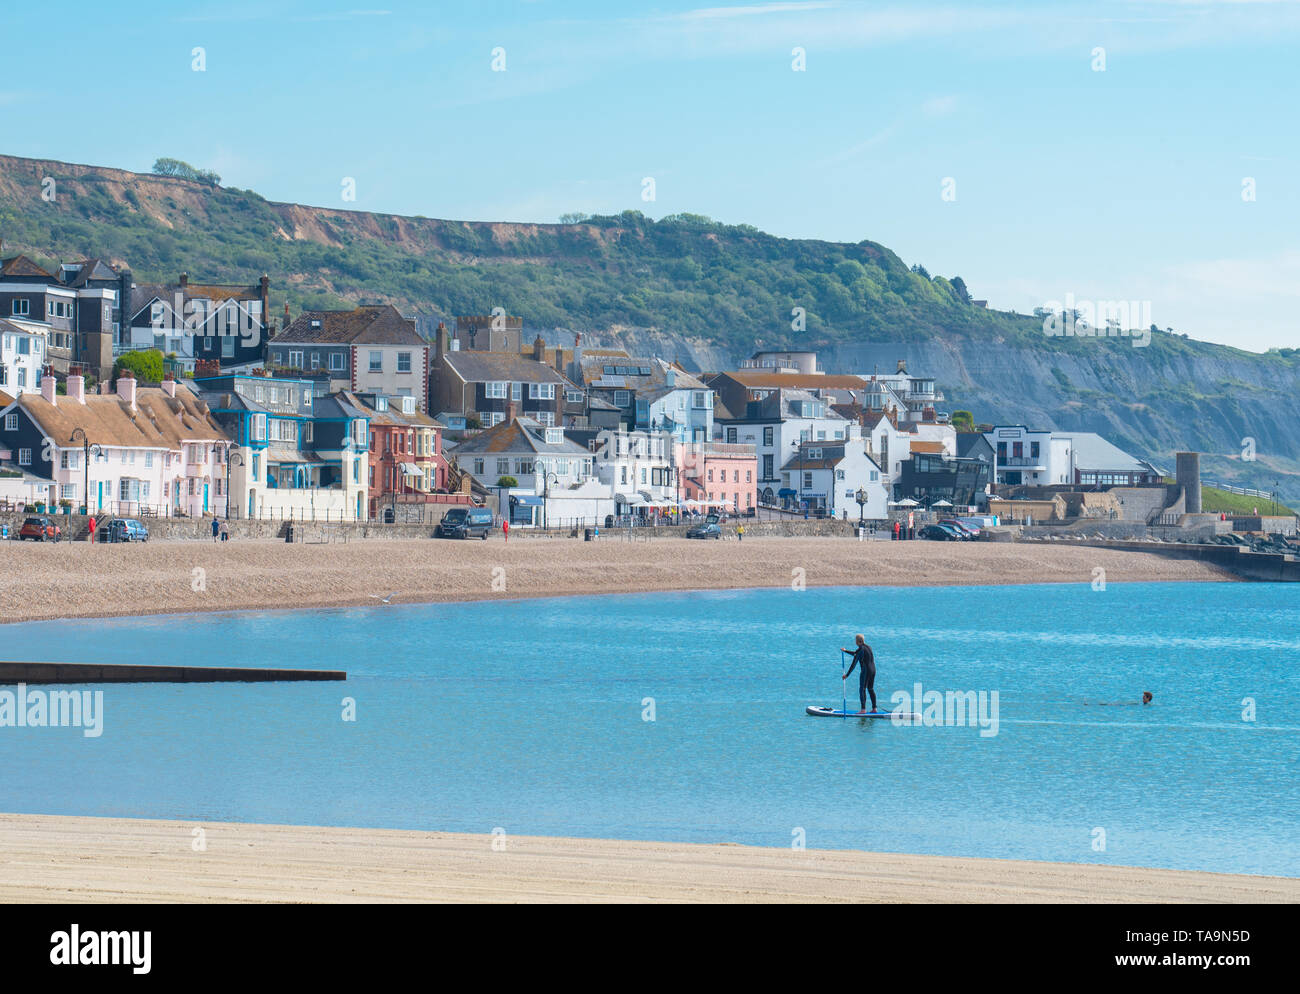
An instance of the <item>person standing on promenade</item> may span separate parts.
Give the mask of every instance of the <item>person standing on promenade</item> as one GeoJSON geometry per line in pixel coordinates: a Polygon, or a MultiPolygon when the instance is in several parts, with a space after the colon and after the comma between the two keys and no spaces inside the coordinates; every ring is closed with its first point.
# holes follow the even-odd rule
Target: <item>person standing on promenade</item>
{"type": "Polygon", "coordinates": [[[509,523],[507,518],[503,518],[502,523],[502,528],[504,539],[508,544],[509,523]]]}
{"type": "Polygon", "coordinates": [[[96,518],[92,515],[90,515],[88,521],[89,542],[93,545],[94,543],[96,527],[96,518]]]}
{"type": "MultiPolygon", "coordinates": [[[[861,710],[858,714],[867,714],[866,701],[868,693],[870,694],[872,714],[877,711],[877,701],[874,689],[876,670],[873,653],[862,634],[856,634],[855,639],[856,645],[849,668],[841,679],[846,680],[852,673],[855,667],[858,667],[860,676],[859,691],[861,710]]],[[[841,653],[847,653],[851,650],[842,648],[841,653]]]]}
{"type": "Polygon", "coordinates": [[[228,524],[223,520],[220,525],[220,541],[225,542],[229,540],[229,535],[228,524]]]}
{"type": "Polygon", "coordinates": [[[737,525],[737,532],[738,540],[743,542],[744,532],[744,528],[743,524],[737,525]]]}
{"type": "Polygon", "coordinates": [[[211,532],[214,543],[218,541],[220,526],[219,520],[214,512],[211,524],[211,532]]]}

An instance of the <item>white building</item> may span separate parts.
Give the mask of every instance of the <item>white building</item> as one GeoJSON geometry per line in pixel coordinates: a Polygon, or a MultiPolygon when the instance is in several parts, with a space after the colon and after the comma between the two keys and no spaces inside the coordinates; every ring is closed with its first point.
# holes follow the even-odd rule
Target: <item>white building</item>
{"type": "Polygon", "coordinates": [[[861,441],[857,439],[839,443],[804,442],[783,467],[783,489],[794,490],[796,507],[805,502],[811,511],[821,509],[829,516],[841,519],[883,520],[887,517],[889,494],[880,468],[865,452],[861,441]],[[867,501],[860,507],[856,499],[860,489],[867,501]]]}
{"type": "Polygon", "coordinates": [[[782,497],[781,490],[790,490],[782,475],[786,463],[802,442],[835,442],[862,438],[858,422],[843,417],[834,411],[826,400],[807,390],[778,388],[760,400],[749,403],[746,417],[718,417],[715,438],[725,443],[754,445],[756,451],[758,495],[761,503],[774,504],[782,497]]]}
{"type": "Polygon", "coordinates": [[[14,397],[40,389],[40,380],[45,362],[46,342],[45,332],[32,325],[22,325],[0,318],[0,389],[14,397]]]}

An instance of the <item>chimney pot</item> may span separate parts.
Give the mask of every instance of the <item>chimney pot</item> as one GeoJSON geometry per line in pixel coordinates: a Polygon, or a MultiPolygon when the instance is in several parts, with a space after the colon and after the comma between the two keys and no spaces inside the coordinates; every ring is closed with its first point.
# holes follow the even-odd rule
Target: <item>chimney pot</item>
{"type": "Polygon", "coordinates": [[[180,276],[179,283],[180,287],[186,287],[188,283],[189,276],[187,272],[182,272],[180,276]]]}

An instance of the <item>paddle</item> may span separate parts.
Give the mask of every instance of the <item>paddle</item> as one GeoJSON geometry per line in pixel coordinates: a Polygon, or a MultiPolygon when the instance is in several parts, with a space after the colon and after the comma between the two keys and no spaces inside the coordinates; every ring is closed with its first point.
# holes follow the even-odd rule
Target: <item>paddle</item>
{"type": "Polygon", "coordinates": [[[843,661],[846,650],[841,649],[842,690],[842,710],[843,716],[847,718],[847,694],[845,670],[843,661]]]}

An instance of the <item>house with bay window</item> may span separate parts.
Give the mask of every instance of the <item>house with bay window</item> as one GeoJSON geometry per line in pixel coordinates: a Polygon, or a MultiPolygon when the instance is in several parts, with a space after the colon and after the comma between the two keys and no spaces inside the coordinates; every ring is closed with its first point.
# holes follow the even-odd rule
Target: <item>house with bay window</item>
{"type": "Polygon", "coordinates": [[[0,318],[0,389],[13,396],[38,390],[44,367],[46,336],[44,331],[25,326],[0,318]]]}
{"type": "Polygon", "coordinates": [[[368,414],[359,401],[347,391],[317,397],[312,380],[234,374],[194,379],[194,391],[235,446],[230,468],[233,517],[311,520],[368,520],[368,414]]]}
{"type": "Polygon", "coordinates": [[[835,442],[805,441],[796,448],[783,467],[783,489],[794,491],[789,503],[797,507],[806,505],[810,511],[839,519],[883,520],[887,517],[890,492],[885,483],[881,468],[866,454],[861,438],[835,442]],[[861,508],[856,499],[860,490],[865,501],[861,508]]]}
{"type": "Polygon", "coordinates": [[[368,471],[368,507],[370,520],[389,521],[425,521],[427,505],[472,504],[470,495],[463,493],[447,493],[448,465],[442,453],[442,434],[444,426],[419,410],[414,397],[393,397],[371,393],[359,393],[354,395],[369,420],[368,471]]]}
{"type": "Polygon", "coordinates": [[[678,443],[710,441],[714,428],[713,391],[697,378],[671,363],[659,358],[635,358],[586,353],[579,360],[585,387],[590,398],[603,400],[619,411],[619,423],[629,430],[667,433],[678,443]]]}

